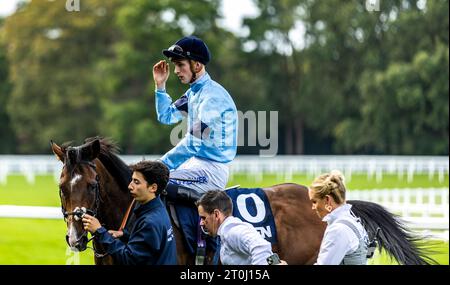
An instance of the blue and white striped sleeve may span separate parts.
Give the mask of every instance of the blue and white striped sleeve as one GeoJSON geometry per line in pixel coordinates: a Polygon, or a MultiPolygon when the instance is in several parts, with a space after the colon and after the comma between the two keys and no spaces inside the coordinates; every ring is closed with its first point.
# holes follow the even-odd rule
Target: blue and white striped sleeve
{"type": "Polygon", "coordinates": [[[188,99],[185,93],[180,99],[172,103],[172,98],[167,94],[165,90],[156,90],[155,95],[155,100],[156,110],[158,121],[164,124],[170,125],[179,122],[183,117],[183,112],[187,112],[187,103],[188,99]]]}

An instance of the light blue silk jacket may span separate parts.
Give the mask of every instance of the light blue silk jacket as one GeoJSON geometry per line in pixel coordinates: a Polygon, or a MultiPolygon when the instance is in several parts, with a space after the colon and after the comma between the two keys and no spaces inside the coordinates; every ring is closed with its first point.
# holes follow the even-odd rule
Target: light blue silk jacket
{"type": "Polygon", "coordinates": [[[198,78],[182,96],[174,102],[165,90],[156,90],[156,109],[158,121],[164,124],[174,124],[180,122],[183,118],[187,118],[188,131],[184,137],[177,145],[164,155],[161,159],[171,170],[177,169],[183,163],[193,156],[222,163],[227,163],[233,160],[236,155],[237,147],[238,119],[237,110],[233,100],[229,93],[219,84],[212,79],[207,72],[202,77],[198,78]]]}

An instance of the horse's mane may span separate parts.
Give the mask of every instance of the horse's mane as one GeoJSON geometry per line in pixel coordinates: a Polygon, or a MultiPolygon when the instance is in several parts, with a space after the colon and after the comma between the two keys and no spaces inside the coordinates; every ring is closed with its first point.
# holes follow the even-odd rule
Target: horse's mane
{"type": "Polygon", "coordinates": [[[118,184],[120,189],[125,192],[128,192],[128,186],[131,180],[132,172],[129,166],[122,160],[118,156],[119,150],[120,150],[116,143],[112,140],[108,138],[98,137],[93,137],[85,139],[84,143],[88,143],[93,141],[97,139],[100,141],[100,153],[98,156],[98,158],[114,178],[118,184]]]}

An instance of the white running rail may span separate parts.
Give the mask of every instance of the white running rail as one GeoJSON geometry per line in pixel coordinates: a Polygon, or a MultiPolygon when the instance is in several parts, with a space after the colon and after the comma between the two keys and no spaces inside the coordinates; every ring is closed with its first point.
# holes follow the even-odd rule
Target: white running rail
{"type": "Polygon", "coordinates": [[[440,232],[437,236],[445,240],[449,240],[449,188],[394,188],[392,189],[353,190],[347,193],[347,199],[361,200],[375,202],[385,207],[390,211],[400,216],[403,220],[407,222],[409,227],[419,230],[424,230],[431,233],[431,231],[440,232]]]}
{"type": "MultiPolygon", "coordinates": [[[[262,181],[264,174],[280,175],[286,181],[292,181],[295,173],[305,173],[312,177],[322,173],[337,169],[343,172],[347,181],[351,181],[352,173],[366,174],[369,179],[374,179],[378,182],[382,180],[384,174],[396,174],[401,178],[405,177],[409,182],[413,180],[414,174],[427,174],[431,181],[436,175],[441,184],[449,173],[449,161],[447,156],[330,156],[313,156],[309,155],[264,157],[240,155],[230,164],[230,175],[245,172],[249,179],[254,179],[258,182],[262,181]]],[[[55,179],[59,179],[62,164],[52,155],[0,155],[0,184],[6,184],[9,175],[24,175],[30,184],[34,183],[36,175],[54,175],[55,179]]],[[[127,163],[134,163],[144,159],[156,159],[162,157],[158,155],[122,155],[121,158],[127,163]]]]}

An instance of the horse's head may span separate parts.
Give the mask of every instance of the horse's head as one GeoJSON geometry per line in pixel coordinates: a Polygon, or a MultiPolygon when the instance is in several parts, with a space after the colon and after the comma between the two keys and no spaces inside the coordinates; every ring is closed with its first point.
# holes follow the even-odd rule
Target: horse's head
{"type": "Polygon", "coordinates": [[[100,190],[99,177],[96,170],[96,165],[94,161],[100,152],[100,141],[96,139],[77,147],[69,146],[59,146],[52,141],[50,146],[57,157],[64,165],[60,176],[59,189],[62,210],[67,227],[66,241],[73,251],[84,251],[87,247],[88,240],[87,233],[84,229],[81,220],[82,215],[87,213],[96,217],[100,201],[100,190]]]}

